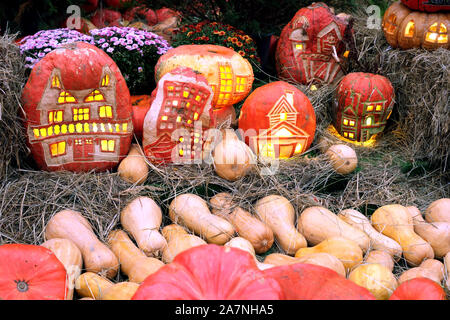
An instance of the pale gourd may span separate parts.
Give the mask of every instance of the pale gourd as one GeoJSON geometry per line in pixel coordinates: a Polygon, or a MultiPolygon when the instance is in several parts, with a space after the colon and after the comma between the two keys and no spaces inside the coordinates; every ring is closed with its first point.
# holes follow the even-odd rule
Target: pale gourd
{"type": "Polygon", "coordinates": [[[398,285],[397,280],[391,271],[382,264],[365,264],[358,266],[349,273],[348,279],[358,285],[367,289],[374,295],[377,300],[388,300],[397,287],[398,285]]]}
{"type": "Polygon", "coordinates": [[[412,266],[418,266],[423,260],[434,258],[434,253],[430,244],[414,232],[413,220],[407,208],[400,205],[395,204],[380,207],[371,215],[371,222],[375,229],[399,243],[401,246],[403,251],[403,255],[408,264],[412,266]]]}
{"type": "Polygon", "coordinates": [[[254,207],[255,212],[257,217],[273,231],[275,238],[284,252],[290,255],[295,254],[300,248],[304,248],[307,246],[307,242],[304,236],[299,232],[297,230],[295,226],[295,210],[289,200],[284,197],[277,195],[269,195],[257,201],[254,207]]]}
{"type": "Polygon", "coordinates": [[[254,258],[255,262],[260,270],[261,270],[267,269],[275,266],[268,264],[259,262],[259,260],[257,259],[255,251],[252,244],[246,239],[241,237],[235,237],[231,239],[231,240],[224,244],[224,246],[237,248],[247,252],[254,258]]]}
{"type": "Polygon", "coordinates": [[[427,208],[424,215],[427,222],[445,222],[450,223],[450,198],[441,198],[431,203],[427,208]]]}
{"type": "Polygon", "coordinates": [[[140,148],[137,144],[132,144],[128,154],[120,163],[117,170],[118,173],[121,178],[126,181],[133,184],[141,184],[145,182],[148,176],[149,171],[149,167],[143,154],[140,148]]]}
{"type": "Polygon", "coordinates": [[[444,278],[444,264],[437,260],[433,259],[429,259],[424,261],[417,267],[412,268],[405,271],[400,275],[398,280],[400,284],[411,279],[424,277],[432,280],[439,284],[444,278]]]}
{"type": "Polygon", "coordinates": [[[226,220],[211,213],[205,200],[194,194],[182,194],[173,199],[169,207],[169,216],[173,223],[184,226],[206,240],[209,243],[220,245],[222,245],[229,241],[235,232],[234,227],[226,220]]]}
{"type": "Polygon", "coordinates": [[[340,237],[331,237],[321,242],[317,245],[312,247],[304,248],[299,249],[296,253],[294,257],[303,257],[312,253],[318,253],[322,252],[330,254],[334,256],[340,260],[343,264],[347,271],[360,264],[363,260],[363,252],[360,247],[356,242],[340,237]]]}
{"type": "Polygon", "coordinates": [[[450,250],[450,223],[438,221],[429,223],[424,220],[418,208],[412,206],[407,208],[413,219],[414,225],[414,231],[425,240],[430,244],[434,251],[436,257],[443,258],[450,250]]]}
{"type": "Polygon", "coordinates": [[[374,250],[369,252],[367,256],[365,258],[365,263],[368,264],[382,264],[392,272],[394,268],[394,261],[392,257],[387,251],[379,250],[374,250]]]}
{"type": "Polygon", "coordinates": [[[88,271],[105,274],[107,277],[112,278],[117,274],[119,263],[117,258],[111,250],[102,242],[98,239],[88,221],[79,212],[71,210],[63,210],[54,215],[45,227],[45,239],[62,238],[69,239],[78,247],[82,254],[85,270],[88,271]]]}
{"type": "Polygon", "coordinates": [[[171,224],[166,226],[162,229],[162,233],[167,241],[167,246],[163,249],[162,254],[162,260],[166,263],[171,263],[176,256],[177,255],[182,252],[193,247],[208,244],[203,239],[195,235],[189,233],[180,226],[175,224],[171,224]]]}
{"type": "Polygon", "coordinates": [[[85,272],[80,275],[76,280],[75,285],[75,289],[78,295],[82,297],[86,297],[91,298],[96,300],[100,300],[108,288],[114,285],[114,283],[108,279],[97,274],[92,272],[85,272]]]}
{"type": "Polygon", "coordinates": [[[76,280],[81,273],[82,268],[83,264],[82,256],[81,252],[74,242],[68,239],[58,238],[54,238],[48,240],[41,244],[41,246],[45,247],[53,252],[58,259],[64,266],[66,270],[67,274],[67,284],[68,290],[66,296],[66,300],[73,300],[73,293],[76,280]]]}
{"type": "Polygon", "coordinates": [[[372,250],[380,250],[388,252],[397,262],[399,260],[402,254],[402,248],[399,243],[392,239],[384,235],[378,231],[373,228],[369,219],[364,215],[356,210],[350,209],[346,209],[341,211],[338,215],[341,219],[345,221],[354,227],[359,229],[367,234],[371,241],[370,246],[372,250]]]}
{"type": "Polygon", "coordinates": [[[120,267],[121,271],[126,275],[127,275],[130,282],[139,283],[143,282],[145,278],[159,270],[164,264],[163,262],[153,257],[147,257],[144,252],[137,248],[126,233],[122,230],[117,229],[111,232],[108,237],[108,243],[111,249],[119,259],[120,267]]]}
{"type": "Polygon", "coordinates": [[[370,244],[370,239],[367,234],[359,229],[354,227],[343,220],[338,216],[326,208],[318,206],[314,206],[305,209],[298,218],[297,227],[300,233],[304,235],[310,245],[316,245],[325,240],[332,237],[343,237],[356,242],[364,252],[369,250],[370,244]]]}
{"type": "Polygon", "coordinates": [[[160,208],[152,198],[142,196],[133,200],[121,211],[120,220],[122,226],[135,240],[139,248],[148,256],[158,256],[167,243],[164,237],[160,234],[159,229],[162,222],[162,213],[160,208]]]}
{"type": "Polygon", "coordinates": [[[234,227],[239,236],[248,240],[252,245],[257,254],[261,254],[267,252],[272,247],[274,240],[273,231],[265,224],[254,216],[249,212],[233,204],[232,195],[227,193],[218,193],[210,199],[211,212],[214,214],[223,218],[230,222],[234,227]]]}
{"type": "Polygon", "coordinates": [[[343,175],[348,174],[352,172],[357,168],[358,160],[356,153],[354,149],[346,145],[342,144],[336,144],[329,147],[325,154],[327,155],[329,159],[333,166],[334,170],[338,173],[343,175]]]}

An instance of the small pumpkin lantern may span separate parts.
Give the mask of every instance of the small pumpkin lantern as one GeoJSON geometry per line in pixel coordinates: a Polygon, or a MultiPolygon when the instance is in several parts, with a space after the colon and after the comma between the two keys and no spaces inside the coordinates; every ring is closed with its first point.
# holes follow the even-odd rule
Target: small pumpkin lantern
{"type": "Polygon", "coordinates": [[[154,99],[144,119],[143,130],[143,144],[144,152],[148,159],[155,163],[189,162],[194,159],[199,160],[203,159],[203,146],[206,135],[206,130],[214,126],[214,120],[212,112],[211,103],[213,96],[213,92],[206,79],[200,74],[187,67],[179,67],[167,73],[159,79],[156,90],[154,99]]]}
{"type": "Polygon", "coordinates": [[[316,119],[313,107],[307,96],[294,86],[284,81],[277,81],[262,86],[253,91],[243,104],[239,120],[239,129],[246,142],[251,148],[255,154],[271,158],[288,158],[306,151],[311,144],[314,138],[316,126],[316,119]]]}
{"type": "Polygon", "coordinates": [[[207,45],[184,45],[171,49],[165,54],[159,58],[157,65],[155,67],[155,77],[157,82],[165,74],[170,71],[179,66],[183,66],[191,68],[195,71],[200,73],[206,78],[214,93],[212,101],[212,105],[215,110],[223,108],[228,108],[246,98],[251,90],[254,78],[252,66],[248,61],[235,51],[227,47],[205,44],[207,45]]]}
{"type": "Polygon", "coordinates": [[[100,171],[111,169],[126,155],[130,147],[133,130],[132,113],[129,90],[123,77],[114,61],[102,50],[88,43],[78,42],[62,46],[49,53],[35,65],[23,90],[22,98],[26,119],[25,125],[32,156],[41,169],[50,171],[65,170],[80,172],[94,170],[100,171]]]}
{"type": "Polygon", "coordinates": [[[385,77],[373,74],[356,72],[346,75],[339,84],[334,101],[333,124],[335,128],[343,140],[351,142],[367,142],[372,139],[374,135],[384,130],[386,123],[390,116],[393,108],[395,95],[393,87],[389,80],[385,77]]]}
{"type": "Polygon", "coordinates": [[[383,30],[387,41],[392,47],[404,49],[419,48],[430,50],[441,48],[450,48],[449,38],[450,20],[450,13],[429,13],[417,11],[413,11],[400,2],[396,2],[387,9],[383,18],[383,30]]]}
{"type": "Polygon", "coordinates": [[[323,3],[314,3],[309,6],[299,10],[291,21],[284,28],[281,33],[276,50],[276,66],[279,77],[288,80],[294,80],[302,84],[317,83],[332,83],[343,75],[340,63],[342,59],[345,49],[344,37],[349,27],[347,16],[335,16],[329,7],[323,3]]]}
{"type": "Polygon", "coordinates": [[[411,9],[414,10],[422,11],[427,12],[431,12],[450,11],[450,1],[446,0],[401,0],[402,3],[411,9]]]}

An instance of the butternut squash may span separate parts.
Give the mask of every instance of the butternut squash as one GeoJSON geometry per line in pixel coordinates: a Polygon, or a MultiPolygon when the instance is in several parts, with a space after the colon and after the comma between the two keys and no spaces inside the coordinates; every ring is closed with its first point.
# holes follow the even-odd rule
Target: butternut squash
{"type": "Polygon", "coordinates": [[[139,287],[139,284],[132,282],[119,282],[107,288],[102,296],[101,300],[131,300],[135,293],[139,287]]]}
{"type": "Polygon", "coordinates": [[[450,198],[441,198],[431,203],[427,208],[425,212],[425,220],[430,223],[433,222],[445,222],[450,223],[450,198]]]}
{"type": "Polygon", "coordinates": [[[58,238],[54,238],[48,240],[41,244],[41,246],[45,247],[53,252],[58,259],[64,266],[66,270],[68,279],[67,280],[67,286],[68,290],[66,296],[66,300],[73,300],[73,293],[75,285],[75,281],[81,273],[81,271],[83,264],[82,256],[81,252],[74,242],[68,239],[58,238]]]}
{"type": "Polygon", "coordinates": [[[298,232],[294,224],[296,216],[294,208],[287,198],[277,195],[269,195],[257,201],[254,207],[256,216],[272,230],[277,241],[280,246],[287,254],[292,255],[296,253],[300,248],[304,248],[307,246],[307,242],[304,236],[298,232]]]}
{"type": "Polygon", "coordinates": [[[119,259],[120,267],[121,271],[126,275],[127,275],[130,282],[139,283],[143,282],[149,275],[159,270],[164,264],[163,262],[155,258],[146,256],[144,252],[137,248],[128,236],[123,230],[113,230],[108,237],[108,243],[111,249],[119,259]]]}
{"type": "Polygon", "coordinates": [[[305,209],[299,216],[297,224],[297,228],[302,235],[307,239],[308,243],[314,246],[327,239],[333,237],[343,237],[356,242],[364,252],[369,250],[370,244],[370,238],[364,232],[341,219],[329,210],[323,207],[318,206],[314,206],[305,209]]]}
{"type": "Polygon", "coordinates": [[[163,249],[162,254],[162,260],[166,263],[171,263],[175,257],[175,256],[184,251],[193,247],[207,244],[204,240],[199,237],[192,234],[187,233],[181,226],[174,224],[165,226],[162,230],[162,233],[167,241],[167,246],[163,249]]]}
{"type": "Polygon", "coordinates": [[[382,264],[364,264],[359,266],[358,266],[350,272],[348,279],[358,285],[363,287],[367,289],[374,295],[377,300],[388,300],[389,298],[398,286],[397,280],[391,271],[382,264]]]}
{"type": "Polygon", "coordinates": [[[138,246],[148,256],[158,256],[163,248],[167,245],[165,238],[158,232],[162,222],[162,213],[160,208],[152,198],[142,196],[133,200],[121,211],[120,220],[121,224],[126,231],[135,239],[138,246]]]}
{"type": "Polygon", "coordinates": [[[412,268],[405,271],[401,274],[398,280],[400,284],[411,279],[423,277],[428,278],[434,281],[439,284],[440,284],[444,277],[444,264],[437,260],[433,259],[429,259],[424,261],[417,267],[412,268]]]}
{"type": "Polygon", "coordinates": [[[383,265],[387,268],[392,272],[394,268],[394,261],[392,257],[387,251],[379,250],[374,250],[369,252],[365,259],[365,263],[368,264],[379,264],[383,265]]]}
{"type": "Polygon", "coordinates": [[[295,257],[303,257],[312,253],[317,253],[321,252],[328,253],[334,256],[340,260],[343,264],[347,271],[360,264],[363,260],[363,253],[360,247],[356,242],[340,237],[331,237],[321,242],[317,245],[313,247],[305,248],[301,248],[296,252],[295,257]]]}
{"type": "Polygon", "coordinates": [[[96,300],[100,300],[105,292],[107,288],[108,288],[114,285],[114,283],[108,279],[97,274],[92,272],[85,272],[80,275],[76,280],[75,285],[75,289],[78,295],[82,297],[88,297],[96,300]]]}
{"type": "Polygon", "coordinates": [[[182,194],[173,199],[169,207],[169,216],[173,223],[184,226],[206,240],[209,243],[220,245],[222,245],[229,241],[234,234],[235,230],[231,223],[220,217],[216,216],[211,213],[205,200],[194,194],[182,194]]]}
{"type": "Polygon", "coordinates": [[[371,249],[376,250],[380,250],[385,251],[393,257],[395,261],[399,260],[402,254],[402,248],[399,243],[392,239],[384,235],[373,228],[369,219],[364,215],[358,211],[350,209],[346,209],[341,211],[338,215],[341,219],[345,221],[354,227],[359,229],[367,234],[371,241],[370,245],[371,249]]]}
{"type": "Polygon", "coordinates": [[[233,205],[231,194],[223,193],[219,193],[210,199],[211,211],[212,213],[225,219],[231,223],[239,236],[248,240],[252,245],[256,253],[259,254],[267,252],[273,246],[274,238],[273,231],[265,224],[254,216],[249,212],[237,206],[233,205]]]}
{"type": "Polygon", "coordinates": [[[103,243],[98,239],[89,223],[79,212],[71,210],[63,210],[54,215],[45,227],[45,239],[61,238],[68,239],[74,242],[81,251],[86,271],[105,274],[107,277],[112,278],[117,274],[119,262],[117,258],[111,250],[103,243]]]}
{"type": "Polygon", "coordinates": [[[407,208],[413,219],[414,227],[414,231],[425,240],[430,244],[433,249],[435,256],[441,258],[445,256],[450,250],[450,223],[446,222],[442,222],[438,221],[429,223],[424,220],[418,208],[412,206],[407,208]]]}
{"type": "Polygon", "coordinates": [[[146,159],[140,148],[138,144],[132,144],[128,154],[120,163],[117,170],[118,173],[121,178],[126,181],[133,184],[141,184],[145,182],[148,176],[149,171],[149,167],[147,163],[146,159]]]}
{"type": "Polygon", "coordinates": [[[403,251],[403,255],[409,265],[418,266],[423,260],[434,258],[434,253],[430,244],[414,232],[413,220],[405,206],[395,204],[379,207],[372,215],[371,220],[375,229],[398,242],[401,246],[403,251]]]}
{"type": "Polygon", "coordinates": [[[277,266],[293,264],[298,263],[298,258],[293,257],[285,254],[279,253],[272,253],[268,255],[264,258],[264,263],[271,264],[277,266]]]}

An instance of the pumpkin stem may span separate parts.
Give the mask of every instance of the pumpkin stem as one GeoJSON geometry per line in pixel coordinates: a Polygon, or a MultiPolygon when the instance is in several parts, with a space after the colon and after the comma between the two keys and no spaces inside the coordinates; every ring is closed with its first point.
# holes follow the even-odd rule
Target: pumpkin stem
{"type": "Polygon", "coordinates": [[[23,281],[16,280],[15,283],[16,281],[17,286],[17,290],[20,292],[24,292],[28,291],[28,284],[27,282],[23,280],[23,281]]]}

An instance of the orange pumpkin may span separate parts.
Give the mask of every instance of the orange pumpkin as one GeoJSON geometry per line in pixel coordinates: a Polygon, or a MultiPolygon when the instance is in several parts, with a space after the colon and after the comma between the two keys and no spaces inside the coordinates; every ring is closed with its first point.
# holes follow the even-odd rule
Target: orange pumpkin
{"type": "Polygon", "coordinates": [[[136,95],[131,97],[131,102],[133,114],[132,118],[133,120],[134,133],[139,142],[141,141],[143,133],[143,125],[145,117],[149,109],[154,98],[154,95],[150,96],[151,95],[136,95]]]}

